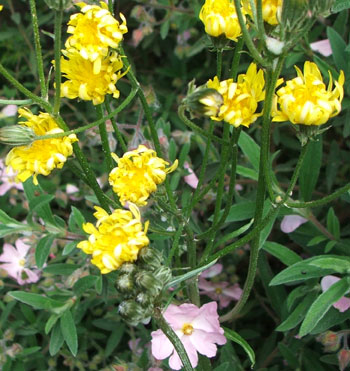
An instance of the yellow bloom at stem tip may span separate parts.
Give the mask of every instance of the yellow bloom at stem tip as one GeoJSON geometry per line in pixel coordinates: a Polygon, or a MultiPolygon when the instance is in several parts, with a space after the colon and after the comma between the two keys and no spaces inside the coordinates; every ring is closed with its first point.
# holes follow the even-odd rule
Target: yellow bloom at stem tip
{"type": "Polygon", "coordinates": [[[282,8],[282,0],[262,0],[262,13],[264,21],[270,24],[271,25],[277,25],[281,16],[282,8]]]}
{"type": "Polygon", "coordinates": [[[262,113],[256,113],[258,106],[258,102],[264,100],[265,96],[264,88],[265,84],[264,75],[262,70],[257,70],[256,64],[252,63],[249,67],[246,74],[240,74],[236,82],[231,79],[221,81],[221,83],[217,77],[207,82],[207,87],[217,90],[223,96],[223,103],[220,107],[218,114],[210,117],[214,120],[219,121],[223,120],[236,127],[241,125],[249,127],[251,123],[255,122],[258,117],[262,115],[262,113]]]}
{"type": "MultiPolygon", "coordinates": [[[[223,35],[228,39],[235,41],[237,41],[237,39],[241,34],[241,29],[233,2],[229,0],[206,0],[205,3],[201,9],[199,16],[200,20],[204,23],[206,33],[211,36],[216,37],[223,35]]],[[[242,7],[243,14],[246,13],[242,7]]]]}
{"type": "Polygon", "coordinates": [[[73,34],[67,40],[65,45],[68,52],[77,49],[83,58],[94,63],[94,70],[98,73],[102,58],[108,55],[108,47],[116,49],[123,38],[123,34],[128,31],[125,18],[121,13],[120,16],[123,22],[119,23],[112,15],[109,11],[107,4],[101,1],[100,3],[101,7],[96,5],[88,5],[83,2],[77,4],[81,9],[81,13],[77,13],[72,15],[68,24],[68,33],[73,34]]]}
{"type": "Polygon", "coordinates": [[[3,5],[0,5],[0,11],[2,11],[3,7],[3,5]]]}
{"type": "Polygon", "coordinates": [[[96,228],[92,223],[87,223],[83,225],[84,231],[90,235],[88,239],[79,243],[77,247],[81,249],[87,254],[91,254],[92,258],[91,263],[97,266],[103,275],[117,269],[125,262],[132,262],[136,260],[140,249],[149,244],[149,240],[146,235],[147,231],[148,223],[145,224],[145,228],[143,228],[139,211],[134,205],[130,205],[130,211],[119,209],[115,210],[112,214],[108,214],[106,211],[99,207],[95,206],[96,211],[94,214],[97,220],[96,228]]]}
{"type": "MultiPolygon", "coordinates": [[[[16,175],[15,181],[19,182],[23,182],[33,175],[33,180],[34,184],[38,184],[37,177],[38,173],[47,177],[54,168],[62,168],[68,157],[72,155],[73,151],[72,144],[78,140],[75,134],[71,134],[68,136],[60,138],[39,140],[35,141],[31,144],[26,146],[19,146],[12,149],[8,154],[6,158],[6,164],[9,170],[12,169],[16,175]]],[[[62,133],[64,131],[59,128],[54,119],[47,113],[41,113],[38,115],[33,115],[31,111],[27,109],[18,109],[20,117],[25,117],[28,121],[20,122],[19,124],[32,129],[37,136],[62,133]]]]}
{"type": "Polygon", "coordinates": [[[177,169],[178,161],[176,160],[173,165],[167,168],[168,162],[156,156],[156,152],[141,145],[135,150],[127,152],[120,158],[113,154],[118,166],[113,169],[109,176],[109,182],[113,188],[113,191],[119,196],[120,201],[123,205],[127,202],[131,202],[139,206],[147,205],[146,201],[152,192],[156,191],[158,185],[164,182],[167,174],[177,169]]]}
{"type": "Polygon", "coordinates": [[[277,92],[277,97],[275,97],[274,108],[272,112],[273,121],[289,121],[293,124],[314,125],[321,125],[327,122],[330,118],[339,114],[344,93],[343,88],[345,78],[342,70],[340,73],[338,81],[334,82],[335,86],[333,90],[332,74],[329,71],[329,83],[327,88],[323,81],[322,76],[316,64],[308,61],[304,65],[304,74],[296,65],[295,67],[298,76],[295,78],[286,82],[286,86],[280,88],[277,92]]]}
{"type": "Polygon", "coordinates": [[[121,72],[123,65],[121,58],[116,52],[112,52],[101,60],[101,64],[98,71],[94,71],[94,63],[89,60],[85,60],[77,51],[61,51],[68,58],[61,57],[61,66],[62,74],[67,80],[61,84],[61,96],[71,99],[79,98],[83,100],[92,100],[93,104],[96,105],[103,103],[106,94],[113,94],[113,98],[118,98],[120,94],[115,85],[118,80],[126,73],[121,72]]]}

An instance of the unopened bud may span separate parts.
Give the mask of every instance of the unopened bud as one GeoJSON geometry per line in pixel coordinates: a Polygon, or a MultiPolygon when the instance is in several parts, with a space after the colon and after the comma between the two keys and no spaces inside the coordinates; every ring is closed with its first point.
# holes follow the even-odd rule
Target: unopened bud
{"type": "Polygon", "coordinates": [[[335,0],[310,0],[310,10],[312,13],[314,17],[322,16],[325,17],[329,16],[332,12],[331,11],[332,7],[335,3],[335,0]]]}
{"type": "Polygon", "coordinates": [[[317,337],[317,340],[323,344],[325,353],[326,352],[332,352],[336,351],[339,347],[342,336],[337,333],[330,331],[328,331],[324,333],[317,337]]]}
{"type": "Polygon", "coordinates": [[[144,309],[137,303],[133,300],[126,300],[122,302],[121,302],[118,308],[120,315],[125,319],[129,321],[139,321],[143,316],[144,309]]]}
{"type": "Polygon", "coordinates": [[[148,307],[151,303],[151,297],[145,293],[143,291],[136,296],[135,301],[143,307],[148,307]]]}
{"type": "Polygon", "coordinates": [[[136,271],[136,267],[135,264],[129,263],[123,263],[119,269],[120,274],[126,274],[130,275],[134,273],[136,271]]]}
{"type": "Polygon", "coordinates": [[[161,252],[153,248],[149,247],[143,247],[139,252],[138,257],[138,261],[139,261],[149,267],[156,268],[160,266],[162,262],[163,258],[161,252]]]}
{"type": "Polygon", "coordinates": [[[3,336],[4,340],[8,341],[12,341],[14,338],[15,334],[14,330],[9,328],[9,329],[6,330],[3,336]]]}
{"type": "Polygon", "coordinates": [[[131,276],[127,274],[121,274],[117,279],[115,284],[118,291],[122,292],[123,293],[127,293],[133,290],[134,286],[134,284],[131,276]]]}
{"type": "Polygon", "coordinates": [[[343,371],[350,363],[350,350],[348,349],[341,349],[338,353],[337,355],[339,363],[339,367],[340,371],[343,371]]]}
{"type": "Polygon", "coordinates": [[[152,273],[147,271],[139,271],[135,276],[135,283],[140,289],[144,289],[148,291],[152,292],[155,294],[159,293],[160,289],[160,282],[158,282],[152,273]]]}
{"type": "Polygon", "coordinates": [[[21,146],[30,145],[34,141],[37,136],[31,128],[25,126],[19,125],[14,125],[10,126],[7,126],[0,128],[0,142],[1,142],[7,145],[16,146],[21,146]]]}
{"type": "Polygon", "coordinates": [[[23,348],[20,344],[16,343],[14,343],[6,352],[6,354],[13,358],[19,353],[23,350],[23,348]]]}
{"type": "Polygon", "coordinates": [[[171,269],[168,267],[162,266],[157,269],[157,270],[153,272],[154,276],[159,283],[160,281],[163,285],[163,286],[171,280],[172,276],[171,269]]]}

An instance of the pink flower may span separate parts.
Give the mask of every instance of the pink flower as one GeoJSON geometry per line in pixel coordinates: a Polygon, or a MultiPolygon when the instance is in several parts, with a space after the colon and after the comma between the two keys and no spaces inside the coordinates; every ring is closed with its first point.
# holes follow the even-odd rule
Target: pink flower
{"type": "Polygon", "coordinates": [[[0,114],[0,117],[9,117],[16,116],[18,108],[16,105],[14,105],[10,104],[10,105],[5,106],[2,110],[0,114]]]}
{"type": "Polygon", "coordinates": [[[206,295],[212,299],[219,302],[219,307],[224,308],[228,306],[230,302],[234,300],[238,301],[242,294],[242,290],[238,284],[228,287],[229,283],[227,282],[210,282],[200,277],[199,279],[198,286],[200,290],[200,294],[206,295]]]}
{"type": "Polygon", "coordinates": [[[324,39],[310,44],[312,50],[315,51],[319,52],[322,55],[326,57],[332,55],[332,51],[329,39],[324,39]]]}
{"type": "Polygon", "coordinates": [[[191,187],[195,189],[197,188],[198,184],[198,179],[196,175],[193,171],[190,166],[186,161],[184,164],[184,168],[190,173],[188,175],[184,176],[184,181],[191,187]]]}
{"type": "Polygon", "coordinates": [[[298,215],[285,215],[281,223],[281,228],[282,232],[286,233],[290,233],[297,229],[299,226],[307,222],[308,220],[298,215]]]}
{"type": "Polygon", "coordinates": [[[222,272],[223,268],[223,265],[219,263],[215,264],[210,267],[202,272],[201,275],[202,278],[211,278],[218,275],[222,272]]]}
{"type": "MultiPolygon", "coordinates": [[[[340,278],[332,275],[328,275],[324,277],[323,277],[321,281],[321,285],[322,289],[323,292],[327,291],[331,286],[340,280],[340,278]]],[[[350,308],[350,298],[348,298],[344,296],[345,297],[343,297],[333,304],[333,307],[337,309],[341,312],[344,312],[350,308]]]]}
{"type": "Polygon", "coordinates": [[[0,268],[6,271],[8,275],[17,281],[21,285],[28,283],[34,283],[38,281],[40,277],[40,273],[38,269],[30,269],[26,266],[28,263],[28,252],[31,246],[27,245],[23,239],[17,239],[14,248],[12,245],[5,243],[3,247],[3,252],[0,256],[0,262],[5,264],[0,264],[0,268]]]}
{"type": "MultiPolygon", "coordinates": [[[[190,360],[192,367],[195,368],[198,363],[198,356],[197,352],[210,358],[215,356],[217,351],[216,344],[221,345],[226,343],[224,332],[219,323],[219,317],[217,313],[217,302],[211,302],[199,308],[193,304],[183,304],[179,306],[170,304],[164,313],[164,317],[169,324],[176,333],[182,342],[190,360]]],[[[170,368],[176,370],[181,370],[182,363],[172,344],[160,329],[151,333],[152,339],[152,354],[157,359],[162,360],[170,356],[169,363],[170,368]]]]}
{"type": "Polygon", "coordinates": [[[15,188],[19,190],[23,190],[23,186],[22,183],[16,183],[14,180],[15,174],[12,170],[12,169],[6,172],[5,170],[5,166],[4,162],[1,158],[0,161],[0,182],[3,184],[0,184],[0,196],[2,196],[8,192],[11,188],[15,188]]]}

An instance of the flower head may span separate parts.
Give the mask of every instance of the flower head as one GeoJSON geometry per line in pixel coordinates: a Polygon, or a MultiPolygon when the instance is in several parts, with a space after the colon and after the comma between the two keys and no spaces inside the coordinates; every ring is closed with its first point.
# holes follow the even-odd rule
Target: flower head
{"type": "Polygon", "coordinates": [[[23,186],[22,183],[16,183],[15,180],[15,174],[14,174],[12,169],[10,169],[6,174],[5,169],[5,165],[3,159],[0,159],[0,183],[1,181],[0,188],[0,196],[2,196],[8,192],[11,188],[15,188],[19,190],[23,190],[23,186]]]}
{"type": "Polygon", "coordinates": [[[103,103],[106,94],[113,94],[113,98],[118,98],[120,94],[115,85],[118,80],[125,74],[121,72],[123,65],[121,58],[117,53],[112,52],[101,60],[101,64],[96,71],[94,63],[81,57],[79,53],[73,50],[72,52],[62,51],[67,58],[61,57],[61,68],[63,76],[68,79],[61,86],[61,96],[71,99],[79,98],[83,100],[92,100],[93,104],[96,105],[103,103]]]}
{"type": "Polygon", "coordinates": [[[332,91],[333,85],[331,73],[329,71],[329,83],[327,89],[324,83],[320,72],[316,64],[308,61],[304,65],[304,73],[295,65],[298,77],[286,82],[286,86],[280,88],[277,92],[277,96],[275,100],[275,106],[272,113],[273,117],[273,121],[289,121],[293,124],[314,125],[318,126],[324,124],[332,117],[338,115],[341,110],[341,103],[343,96],[344,73],[341,71],[338,81],[335,81],[335,87],[332,91]],[[280,106],[278,111],[277,104],[280,106]]]}
{"type": "Polygon", "coordinates": [[[208,80],[207,87],[217,90],[223,96],[223,102],[217,115],[210,117],[214,120],[219,121],[223,120],[236,127],[242,125],[248,127],[263,113],[256,113],[258,102],[262,101],[265,97],[264,87],[265,83],[263,72],[262,70],[257,71],[257,66],[253,62],[249,67],[246,74],[240,74],[236,82],[231,79],[221,81],[216,77],[212,80],[208,80]]]}
{"type": "Polygon", "coordinates": [[[108,47],[116,49],[123,38],[123,34],[127,32],[126,19],[121,13],[120,16],[123,22],[119,23],[112,15],[109,11],[106,3],[100,2],[101,6],[93,5],[88,5],[82,2],[76,4],[81,8],[81,13],[77,13],[72,15],[68,24],[68,33],[73,34],[67,40],[65,46],[70,53],[74,49],[79,51],[80,55],[86,60],[93,62],[94,66],[94,71],[98,73],[102,63],[102,58],[108,55],[108,47]]]}
{"type": "Polygon", "coordinates": [[[38,269],[33,268],[30,261],[28,253],[31,247],[22,239],[16,239],[15,247],[9,244],[5,243],[3,247],[3,252],[0,256],[0,268],[6,271],[10,277],[16,280],[18,284],[23,285],[27,283],[34,283],[38,281],[40,277],[40,273],[38,269]]]}
{"type": "Polygon", "coordinates": [[[242,294],[242,290],[238,284],[229,287],[229,282],[210,282],[205,279],[200,277],[198,284],[200,290],[200,294],[206,295],[213,300],[218,301],[220,308],[224,308],[228,306],[230,302],[234,300],[238,301],[242,294]]]}
{"type": "Polygon", "coordinates": [[[156,191],[158,185],[164,182],[167,174],[175,170],[178,164],[177,159],[173,165],[167,168],[168,162],[156,156],[156,152],[142,145],[138,145],[140,146],[135,150],[127,152],[120,158],[115,155],[113,156],[117,162],[118,166],[112,170],[109,176],[109,181],[114,191],[119,196],[120,201],[123,205],[128,201],[140,206],[146,205],[149,197],[152,192],[156,191]]]}
{"type": "MultiPolygon", "coordinates": [[[[38,184],[37,175],[40,174],[45,176],[49,175],[54,168],[62,168],[68,157],[72,155],[73,151],[72,144],[78,140],[74,133],[68,136],[60,138],[38,140],[29,145],[16,147],[9,152],[6,158],[7,172],[15,171],[16,175],[15,180],[18,182],[23,182],[33,175],[33,180],[34,184],[38,184]]],[[[32,129],[37,136],[62,133],[64,131],[59,128],[55,120],[47,113],[41,113],[35,116],[29,109],[19,109],[19,113],[20,117],[24,117],[28,120],[18,123],[32,129]]]]}
{"type": "MultiPolygon", "coordinates": [[[[204,23],[206,33],[211,36],[216,37],[223,35],[228,39],[235,41],[237,41],[237,39],[241,34],[241,29],[233,2],[229,0],[206,0],[200,12],[199,16],[200,20],[204,23]]],[[[241,12],[245,13],[244,8],[241,12]]]]}
{"type": "MultiPolygon", "coordinates": [[[[331,286],[340,280],[340,278],[332,275],[328,275],[324,277],[323,277],[321,281],[321,287],[323,292],[327,291],[331,286]]],[[[350,308],[350,298],[343,296],[343,297],[333,304],[333,307],[337,309],[341,312],[344,312],[350,308]]]]}
{"type": "Polygon", "coordinates": [[[79,243],[77,247],[82,249],[87,254],[91,254],[92,258],[91,263],[97,266],[103,275],[117,269],[125,262],[132,262],[136,260],[140,249],[149,244],[149,240],[146,235],[148,223],[143,230],[139,210],[134,206],[130,204],[130,211],[119,209],[115,210],[112,214],[108,214],[106,211],[99,207],[95,206],[96,211],[94,215],[98,221],[96,227],[90,223],[83,224],[83,228],[86,233],[90,234],[89,239],[79,243]]]}
{"type": "MultiPolygon", "coordinates": [[[[216,344],[221,345],[225,344],[226,340],[223,329],[220,326],[217,311],[217,302],[211,302],[199,308],[193,304],[183,304],[179,306],[170,304],[164,313],[164,317],[169,324],[179,337],[189,357],[192,367],[196,367],[198,363],[198,356],[197,352],[210,358],[215,356],[217,351],[216,344]]],[[[169,360],[170,369],[181,370],[182,363],[172,344],[160,329],[151,333],[152,339],[152,353],[155,358],[161,360],[171,356],[169,360]]]]}
{"type": "Polygon", "coordinates": [[[264,21],[265,21],[271,25],[276,25],[279,23],[278,19],[280,18],[282,10],[282,0],[262,0],[262,13],[264,21]]]}

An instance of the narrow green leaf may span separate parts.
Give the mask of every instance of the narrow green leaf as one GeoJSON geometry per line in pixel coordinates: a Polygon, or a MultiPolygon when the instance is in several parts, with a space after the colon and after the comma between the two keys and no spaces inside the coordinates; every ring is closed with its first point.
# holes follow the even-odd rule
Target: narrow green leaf
{"type": "Polygon", "coordinates": [[[33,347],[25,348],[20,351],[20,352],[16,354],[16,358],[22,358],[27,357],[27,356],[35,353],[41,350],[41,347],[39,346],[35,346],[33,347]]]}
{"type": "Polygon", "coordinates": [[[332,7],[332,12],[335,13],[345,10],[350,8],[350,0],[336,0],[332,7]]]}
{"type": "Polygon", "coordinates": [[[254,169],[248,168],[241,165],[237,165],[237,169],[236,170],[237,174],[238,174],[246,178],[258,181],[258,172],[254,169]]]}
{"type": "Polygon", "coordinates": [[[64,247],[62,254],[64,256],[69,255],[76,247],[78,243],[78,241],[70,241],[72,242],[68,242],[64,247]]]}
{"type": "Polygon", "coordinates": [[[338,239],[340,238],[340,226],[339,221],[336,215],[335,214],[334,209],[331,207],[330,207],[327,214],[327,228],[332,235],[334,235],[335,238],[338,239]]]}
{"type": "Polygon", "coordinates": [[[318,235],[320,236],[316,236],[311,239],[307,244],[307,246],[312,246],[317,245],[322,242],[326,240],[328,240],[326,239],[328,238],[323,235],[318,235]]]}
{"type": "Polygon", "coordinates": [[[72,274],[75,270],[79,268],[79,266],[74,264],[71,264],[60,263],[56,264],[53,264],[49,265],[43,269],[44,272],[49,273],[55,275],[68,275],[72,274]]]}
{"type": "Polygon", "coordinates": [[[252,138],[244,131],[241,132],[238,142],[238,145],[241,149],[244,154],[248,159],[256,171],[260,171],[259,170],[260,148],[252,138]]]}
{"type": "Polygon", "coordinates": [[[59,315],[53,314],[49,317],[49,318],[47,322],[46,321],[45,329],[45,333],[46,335],[50,332],[52,328],[56,323],[59,318],[59,315]]]}
{"type": "Polygon", "coordinates": [[[324,316],[333,304],[346,294],[349,289],[349,280],[346,278],[344,278],[334,284],[326,291],[322,293],[310,307],[302,324],[299,332],[299,336],[302,337],[310,333],[318,323],[324,316]]]}
{"type": "Polygon", "coordinates": [[[342,257],[337,257],[321,256],[314,259],[310,262],[310,265],[324,269],[329,269],[335,272],[344,274],[350,272],[350,261],[346,260],[342,257]]]}
{"type": "Polygon", "coordinates": [[[94,276],[91,275],[80,278],[74,285],[73,288],[74,293],[78,296],[80,296],[87,290],[95,285],[97,280],[98,280],[98,276],[94,276]]]}
{"type": "Polygon", "coordinates": [[[345,51],[346,45],[346,44],[342,37],[331,27],[327,27],[327,35],[331,45],[332,51],[332,56],[336,66],[338,70],[343,70],[345,74],[346,72],[347,74],[347,56],[345,51]]]}
{"type": "Polygon", "coordinates": [[[288,366],[295,370],[297,370],[300,365],[298,358],[296,353],[289,348],[288,346],[281,342],[279,344],[278,342],[278,347],[279,351],[283,357],[283,358],[288,364],[288,366]]]}
{"type": "Polygon", "coordinates": [[[7,225],[11,225],[18,226],[16,225],[21,225],[23,224],[17,221],[17,220],[12,218],[6,214],[3,210],[0,209],[0,223],[7,225]]]}
{"type": "Polygon", "coordinates": [[[302,260],[297,254],[288,248],[278,243],[269,241],[266,241],[263,246],[263,249],[278,259],[284,264],[288,266],[292,265],[302,260]]]}
{"type": "Polygon", "coordinates": [[[253,218],[250,222],[244,225],[240,228],[232,232],[227,234],[216,243],[215,244],[215,248],[225,243],[230,240],[239,236],[245,232],[250,228],[254,221],[253,218]]]}
{"type": "Polygon", "coordinates": [[[35,258],[36,264],[38,268],[42,268],[46,261],[50,253],[50,249],[52,245],[55,238],[55,235],[49,234],[39,240],[35,250],[35,258]]]}
{"type": "Polygon", "coordinates": [[[251,363],[251,367],[253,367],[255,363],[255,354],[253,350],[250,346],[246,341],[246,340],[241,337],[238,333],[230,329],[224,327],[225,336],[232,341],[240,345],[244,350],[247,354],[249,358],[251,363]]]}
{"type": "MultiPolygon", "coordinates": [[[[255,208],[256,207],[255,202],[249,201],[245,201],[231,206],[229,213],[226,219],[226,223],[241,221],[245,220],[250,219],[254,216],[255,208]]],[[[212,220],[212,217],[210,217],[209,220],[212,220]]],[[[220,216],[222,213],[221,211],[220,216]]]]}
{"type": "Polygon", "coordinates": [[[329,241],[326,245],[324,250],[326,254],[330,252],[337,243],[337,241],[331,240],[333,241],[329,241]]]}
{"type": "Polygon", "coordinates": [[[30,305],[35,308],[38,309],[44,309],[48,310],[60,307],[64,304],[56,300],[43,296],[39,294],[32,293],[20,291],[10,291],[12,292],[8,292],[8,295],[23,303],[30,305]]]}
{"type": "Polygon", "coordinates": [[[83,215],[76,207],[72,206],[72,211],[69,217],[68,223],[69,229],[71,232],[76,233],[84,233],[83,229],[82,228],[83,223],[85,223],[85,219],[83,215]]]}
{"type": "Polygon", "coordinates": [[[52,331],[50,339],[49,350],[50,355],[52,356],[56,355],[62,346],[64,341],[63,334],[62,336],[61,328],[59,323],[56,323],[52,331]]]}
{"type": "Polygon", "coordinates": [[[77,335],[76,328],[72,314],[70,310],[66,310],[60,319],[60,325],[62,334],[65,341],[68,347],[73,355],[76,356],[78,348],[78,340],[77,335]]]}
{"type": "Polygon", "coordinates": [[[125,326],[124,324],[120,324],[116,329],[111,332],[111,334],[108,339],[107,342],[104,355],[105,357],[109,357],[117,347],[119,344],[124,334],[125,330],[125,326]]]}
{"type": "Polygon", "coordinates": [[[50,203],[55,197],[54,195],[43,194],[32,199],[29,203],[29,209],[32,211],[34,211],[50,203]]]}

